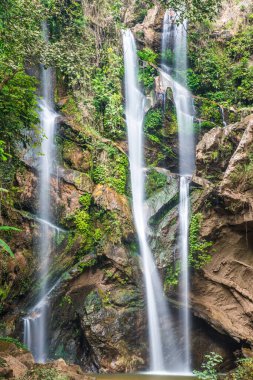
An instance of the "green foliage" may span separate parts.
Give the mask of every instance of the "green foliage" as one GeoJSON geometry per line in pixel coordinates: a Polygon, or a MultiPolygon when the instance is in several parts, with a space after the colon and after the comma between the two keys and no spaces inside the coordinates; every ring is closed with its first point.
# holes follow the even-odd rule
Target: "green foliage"
{"type": "Polygon", "coordinates": [[[92,80],[92,87],[95,95],[93,103],[97,113],[97,117],[102,122],[104,131],[107,136],[114,139],[122,138],[124,134],[124,125],[125,125],[123,117],[123,102],[121,88],[121,83],[123,75],[123,61],[121,56],[112,48],[108,48],[104,53],[104,57],[102,62],[101,67],[97,68],[94,78],[92,80]]]}
{"type": "Polygon", "coordinates": [[[7,161],[8,157],[10,157],[10,155],[6,153],[5,149],[6,145],[4,141],[0,140],[0,161],[7,161]]]}
{"type": "Polygon", "coordinates": [[[200,231],[201,227],[202,219],[203,218],[201,213],[197,213],[192,216],[190,225],[189,238],[189,264],[194,268],[198,270],[211,260],[210,249],[214,242],[209,242],[204,239],[200,238],[200,231]]]}
{"type": "MultiPolygon", "coordinates": [[[[9,254],[13,259],[14,255],[10,247],[9,246],[4,240],[0,239],[0,247],[2,247],[2,249],[8,253],[9,253],[9,254]]],[[[21,230],[15,227],[5,226],[0,226],[0,231],[13,231],[20,232],[21,230]]]]}
{"type": "Polygon", "coordinates": [[[138,55],[141,60],[146,62],[148,63],[155,64],[157,63],[158,55],[157,53],[156,53],[151,49],[147,47],[146,47],[143,49],[138,51],[138,55]]]}
{"type": "Polygon", "coordinates": [[[245,27],[244,31],[240,31],[229,41],[220,42],[215,39],[208,38],[206,31],[202,32],[202,41],[205,41],[200,50],[198,45],[200,30],[190,33],[190,53],[189,55],[191,68],[188,72],[188,84],[195,95],[200,95],[222,104],[245,106],[251,105],[253,100],[253,69],[250,63],[250,58],[253,53],[253,46],[252,42],[253,28],[252,24],[245,27]]]}
{"type": "Polygon", "coordinates": [[[97,263],[97,259],[95,258],[93,259],[89,259],[91,260],[81,262],[78,264],[79,268],[83,271],[88,268],[92,267],[97,263]]]}
{"type": "Polygon", "coordinates": [[[90,30],[83,13],[82,4],[74,0],[63,1],[59,0],[53,0],[49,2],[46,0],[45,5],[48,23],[51,34],[50,42],[45,46],[42,54],[42,61],[46,67],[55,67],[66,85],[71,89],[90,88],[89,82],[90,76],[93,70],[92,66],[96,63],[95,37],[90,30]]]}
{"type": "Polygon", "coordinates": [[[220,108],[218,105],[211,101],[203,99],[199,108],[198,113],[199,111],[199,117],[203,120],[208,122],[206,123],[212,123],[211,126],[223,125],[223,122],[220,108]]]}
{"type": "Polygon", "coordinates": [[[100,184],[106,184],[120,194],[126,194],[126,188],[128,172],[128,158],[124,154],[120,153],[114,148],[110,146],[103,145],[103,149],[108,152],[108,158],[103,162],[94,165],[91,175],[95,183],[100,184]]]}
{"type": "Polygon", "coordinates": [[[157,157],[155,161],[149,163],[150,166],[155,166],[166,157],[174,157],[174,154],[169,144],[165,139],[166,134],[163,123],[163,111],[159,108],[153,108],[148,111],[145,116],[144,123],[144,129],[145,137],[154,145],[157,152],[157,157]]]}
{"type": "Polygon", "coordinates": [[[197,1],[193,0],[187,1],[189,0],[160,0],[158,1],[168,9],[174,9],[178,15],[178,20],[187,19],[192,23],[197,21],[202,22],[207,20],[210,21],[214,19],[218,12],[221,6],[222,0],[201,0],[197,1]]]}
{"type": "Polygon", "coordinates": [[[157,70],[153,67],[148,65],[141,68],[140,67],[139,74],[139,80],[143,86],[146,91],[152,90],[152,89],[154,86],[154,80],[157,75],[157,70]]]}
{"type": "Polygon", "coordinates": [[[219,376],[218,377],[217,367],[222,363],[223,359],[220,355],[214,352],[210,352],[212,353],[205,355],[205,360],[201,367],[202,367],[202,371],[193,371],[194,375],[196,375],[198,379],[205,380],[218,380],[219,376]]]}
{"type": "Polygon", "coordinates": [[[233,373],[232,373],[225,378],[228,380],[248,380],[253,378],[253,359],[251,358],[244,358],[246,359],[241,359],[237,361],[238,366],[233,373]]]}
{"type": "Polygon", "coordinates": [[[3,342],[12,343],[16,345],[16,347],[24,350],[27,350],[27,347],[22,343],[18,340],[14,338],[10,337],[6,336],[8,337],[1,337],[0,335],[0,346],[2,341],[3,342]]]}
{"type": "MultiPolygon", "coordinates": [[[[0,137],[4,142],[1,143],[1,157],[5,162],[9,155],[5,152],[7,147],[9,154],[15,154],[16,147],[15,145],[16,141],[23,141],[27,143],[31,142],[30,135],[26,132],[30,129],[37,131],[38,115],[36,111],[37,101],[35,92],[36,88],[35,89],[36,80],[21,71],[15,74],[13,78],[9,79],[7,83],[3,85],[1,89],[1,82],[0,85],[0,137]]],[[[0,72],[0,82],[1,80],[1,70],[0,72]]],[[[4,82],[4,78],[2,75],[2,79],[4,82]]]]}
{"type": "Polygon", "coordinates": [[[87,193],[83,194],[79,199],[79,203],[83,206],[82,207],[85,211],[89,211],[88,210],[91,204],[91,198],[92,200],[91,194],[87,193]]]}
{"type": "Polygon", "coordinates": [[[165,287],[169,286],[177,286],[179,282],[179,278],[181,271],[181,265],[179,260],[177,260],[169,265],[166,272],[165,282],[164,283],[165,287]]]}
{"type": "Polygon", "coordinates": [[[157,54],[151,49],[146,47],[142,50],[139,50],[138,53],[139,58],[143,61],[143,65],[140,67],[139,74],[139,80],[144,87],[146,91],[148,91],[152,89],[154,85],[154,80],[157,75],[157,71],[152,65],[156,64],[158,58],[158,54],[157,54]]]}
{"type": "Polygon", "coordinates": [[[146,189],[145,192],[147,197],[149,197],[153,194],[160,189],[164,187],[167,182],[167,178],[165,174],[157,172],[155,169],[150,169],[152,170],[149,170],[145,184],[146,189]]]}
{"type": "Polygon", "coordinates": [[[74,220],[77,231],[82,235],[82,245],[83,251],[84,253],[92,251],[98,243],[101,237],[101,234],[99,230],[95,228],[90,215],[89,215],[87,211],[83,210],[79,210],[75,213],[74,218],[74,220]]]}
{"type": "Polygon", "coordinates": [[[163,121],[163,114],[161,109],[157,108],[156,109],[152,109],[145,115],[144,126],[144,131],[150,133],[152,133],[160,129],[162,125],[163,121]]]}
{"type": "Polygon", "coordinates": [[[0,159],[6,161],[9,154],[14,156],[17,141],[31,142],[28,130],[36,127],[38,120],[38,116],[36,112],[37,102],[35,91],[36,80],[25,73],[25,66],[36,65],[39,61],[40,54],[43,49],[43,39],[41,33],[41,24],[44,9],[39,0],[3,0],[0,4],[0,33],[1,37],[0,52],[0,139],[1,143],[0,150],[0,159]]]}

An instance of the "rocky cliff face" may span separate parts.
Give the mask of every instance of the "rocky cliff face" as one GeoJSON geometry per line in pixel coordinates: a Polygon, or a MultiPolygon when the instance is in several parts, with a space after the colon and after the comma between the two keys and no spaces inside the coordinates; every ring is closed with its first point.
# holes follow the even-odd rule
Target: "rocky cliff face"
{"type": "MultiPolygon", "coordinates": [[[[127,147],[124,124],[120,118],[121,131],[114,131],[114,126],[104,108],[99,115],[90,99],[96,96],[85,87],[85,98],[80,89],[71,95],[59,80],[57,105],[60,115],[57,130],[58,170],[51,176],[51,202],[53,221],[60,229],[52,229],[53,246],[49,277],[49,285],[58,284],[50,296],[50,357],[80,364],[85,371],[122,372],[145,368],[147,356],[146,319],[141,273],[129,199],[127,147]]],[[[192,214],[199,216],[198,241],[208,243],[205,254],[212,257],[198,268],[191,268],[191,307],[193,318],[193,346],[195,365],[199,366],[206,352],[219,351],[226,359],[225,368],[229,368],[235,357],[234,352],[243,346],[251,347],[253,302],[252,298],[253,238],[252,190],[253,186],[253,119],[251,107],[230,104],[220,107],[219,99],[212,99],[198,89],[199,93],[194,96],[196,108],[196,171],[191,184],[192,214]]],[[[150,226],[149,233],[151,247],[164,280],[165,289],[175,317],[180,304],[177,295],[176,280],[173,284],[178,254],[177,238],[178,234],[178,164],[177,127],[172,92],[167,90],[165,106],[162,101],[160,84],[154,64],[148,73],[153,84],[145,87],[149,108],[145,122],[147,177],[147,211],[150,226]]],[[[11,335],[22,339],[22,318],[37,298],[41,284],[37,282],[38,264],[37,256],[39,231],[41,222],[37,219],[39,174],[36,162],[28,150],[21,148],[18,159],[1,168],[4,185],[8,190],[2,203],[1,223],[22,226],[22,230],[17,236],[5,234],[15,254],[15,260],[5,255],[1,256],[0,265],[1,335],[11,335]]],[[[140,51],[145,47],[159,53],[164,9],[157,5],[143,14],[130,0],[124,10],[125,23],[134,30],[140,51]]],[[[112,18],[106,18],[106,9],[97,10],[96,2],[82,2],[88,14],[91,39],[96,37],[96,61],[99,66],[114,43],[118,54],[122,55],[119,33],[114,31],[112,18]],[[101,47],[105,41],[109,45],[104,52],[101,47]]],[[[227,23],[233,18],[226,5],[216,26],[208,35],[213,42],[222,44],[238,32],[238,25],[232,28],[227,23]],[[229,33],[222,33],[228,29],[234,29],[229,33]]],[[[115,101],[122,100],[121,91],[110,78],[117,91],[115,101]]],[[[248,14],[250,5],[245,1],[245,9],[236,11],[248,14]]],[[[142,64],[143,76],[148,65],[144,60],[142,64]]],[[[190,45],[190,58],[194,61],[194,50],[190,45]]],[[[107,61],[106,73],[110,75],[110,66],[107,61]]],[[[113,56],[113,66],[117,66],[116,56],[113,56]]]]}

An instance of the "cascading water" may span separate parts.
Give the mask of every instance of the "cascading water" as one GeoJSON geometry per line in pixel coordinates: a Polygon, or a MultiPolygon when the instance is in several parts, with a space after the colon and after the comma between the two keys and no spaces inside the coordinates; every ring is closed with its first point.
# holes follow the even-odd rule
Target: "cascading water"
{"type": "Polygon", "coordinates": [[[163,23],[162,42],[162,52],[161,67],[164,72],[169,73],[171,70],[171,66],[170,68],[169,62],[172,58],[171,50],[171,46],[173,43],[173,33],[174,25],[172,21],[173,19],[173,12],[169,10],[167,10],[164,15],[163,23]]]}
{"type": "Polygon", "coordinates": [[[129,154],[133,209],[134,220],[137,232],[142,259],[147,301],[150,356],[150,370],[153,372],[180,371],[182,365],[175,356],[175,345],[174,332],[170,322],[169,313],[164,295],[162,286],[154,260],[148,244],[146,233],[147,229],[147,224],[144,212],[144,173],[143,142],[143,127],[145,103],[145,99],[140,89],[138,82],[138,65],[135,41],[131,31],[127,30],[123,32],[123,36],[125,73],[125,99],[126,103],[125,108],[128,136],[129,154]]]}
{"type": "MultiPolygon", "coordinates": [[[[43,140],[42,141],[40,163],[40,180],[39,203],[39,214],[37,219],[40,225],[39,248],[39,257],[40,275],[39,279],[41,283],[39,298],[40,300],[30,311],[28,315],[24,320],[24,342],[34,355],[36,361],[42,363],[46,361],[47,355],[47,322],[48,300],[48,287],[47,278],[50,254],[52,247],[52,235],[60,230],[50,222],[51,217],[50,212],[50,180],[53,168],[52,165],[55,157],[54,150],[54,137],[57,114],[53,111],[53,89],[52,70],[49,68],[46,69],[42,68],[42,88],[43,98],[40,102],[40,120],[43,140]]],[[[48,40],[48,36],[46,24],[43,24],[43,30],[46,42],[48,40]]]]}
{"type": "MultiPolygon", "coordinates": [[[[189,275],[188,264],[189,242],[189,221],[190,207],[189,184],[195,165],[195,147],[193,123],[194,116],[193,100],[190,92],[187,88],[186,71],[187,73],[187,23],[185,22],[178,25],[175,21],[176,16],[168,18],[165,13],[164,22],[172,23],[172,25],[164,26],[163,30],[168,36],[167,29],[173,30],[172,50],[174,58],[172,67],[164,68],[165,64],[162,65],[161,78],[164,87],[166,88],[166,84],[172,88],[176,109],[178,125],[179,147],[179,163],[180,185],[179,216],[179,245],[181,268],[180,287],[180,300],[184,306],[181,310],[182,333],[184,342],[183,349],[183,360],[184,364],[183,371],[186,373],[190,372],[191,365],[190,354],[190,326],[189,303],[189,275]]],[[[162,42],[163,48],[169,45],[164,42],[162,42]]],[[[171,16],[173,11],[167,11],[171,16]]]]}

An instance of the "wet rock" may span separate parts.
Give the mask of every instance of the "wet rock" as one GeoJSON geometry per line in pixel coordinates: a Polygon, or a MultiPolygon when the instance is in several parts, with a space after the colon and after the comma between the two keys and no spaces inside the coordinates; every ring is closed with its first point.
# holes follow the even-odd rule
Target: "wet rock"
{"type": "Polygon", "coordinates": [[[94,186],[92,181],[90,177],[86,174],[81,172],[69,169],[65,169],[61,167],[60,167],[57,174],[59,178],[65,182],[66,183],[74,185],[77,189],[78,190],[82,190],[80,191],[91,193],[93,189],[94,186]]]}
{"type": "Polygon", "coordinates": [[[62,150],[63,159],[72,169],[83,172],[89,171],[91,164],[91,156],[90,152],[86,150],[86,151],[79,146],[72,143],[72,144],[68,143],[67,145],[66,142],[63,146],[63,152],[62,150]]]}
{"type": "Polygon", "coordinates": [[[132,277],[118,270],[108,262],[104,262],[103,266],[99,269],[95,267],[87,268],[78,276],[70,282],[67,288],[67,293],[60,298],[53,301],[53,306],[51,348],[54,353],[59,352],[67,360],[78,362],[85,371],[107,371],[116,372],[134,370],[142,368],[145,346],[143,337],[144,331],[144,307],[141,294],[137,286],[132,283],[132,277]],[[56,313],[61,306],[61,317],[56,313]],[[71,353],[69,350],[69,345],[73,346],[71,353]]]}
{"type": "Polygon", "coordinates": [[[139,41],[146,46],[147,46],[156,50],[159,50],[161,43],[161,38],[164,10],[160,6],[156,5],[148,11],[147,15],[144,20],[142,24],[137,24],[133,29],[133,31],[139,41]]]}

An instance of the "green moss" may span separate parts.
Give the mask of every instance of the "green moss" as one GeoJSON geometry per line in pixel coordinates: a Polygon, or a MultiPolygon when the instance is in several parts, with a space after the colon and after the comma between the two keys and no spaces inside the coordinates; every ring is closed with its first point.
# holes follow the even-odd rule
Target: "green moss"
{"type": "Polygon", "coordinates": [[[128,157],[116,151],[116,149],[111,147],[110,148],[106,147],[106,151],[108,152],[108,158],[105,162],[97,164],[95,163],[91,173],[93,181],[97,184],[106,184],[120,194],[126,194],[126,189],[128,173],[128,157]]]}
{"type": "MultiPolygon", "coordinates": [[[[84,307],[87,314],[91,314],[92,313],[97,312],[101,309],[103,305],[99,291],[95,290],[91,292],[87,295],[87,296],[84,303],[84,307]]],[[[102,298],[104,294],[103,292],[102,296],[102,298]]]]}
{"type": "Polygon", "coordinates": [[[89,208],[91,204],[91,200],[92,198],[91,194],[87,193],[83,194],[79,199],[79,202],[84,210],[87,211],[88,211],[89,208]]]}
{"type": "MultiPolygon", "coordinates": [[[[83,120],[82,112],[80,110],[77,105],[76,101],[72,95],[68,95],[67,101],[65,103],[61,109],[61,112],[66,115],[69,116],[71,116],[74,121],[78,123],[81,123],[83,120]]],[[[73,143],[71,142],[67,142],[65,143],[69,145],[69,148],[73,148],[73,143]]]]}
{"type": "Polygon", "coordinates": [[[96,262],[97,264],[97,260],[98,259],[94,258],[87,261],[84,261],[79,263],[78,266],[82,272],[86,270],[87,268],[91,268],[91,267],[95,266],[96,262]]]}
{"type": "Polygon", "coordinates": [[[98,292],[99,296],[102,302],[103,307],[111,307],[110,291],[104,291],[100,288],[99,287],[98,292]]]}
{"type": "Polygon", "coordinates": [[[124,277],[114,270],[105,270],[105,276],[110,280],[116,281],[122,285],[126,285],[128,283],[129,279],[128,277],[124,277]]]}
{"type": "MultiPolygon", "coordinates": [[[[77,231],[77,233],[81,235],[82,239],[82,249],[84,253],[92,251],[96,246],[98,244],[101,237],[101,233],[99,229],[95,228],[93,221],[91,217],[86,210],[79,210],[75,213],[74,218],[74,220],[77,231]]],[[[72,241],[69,243],[72,244],[72,241]]]]}

